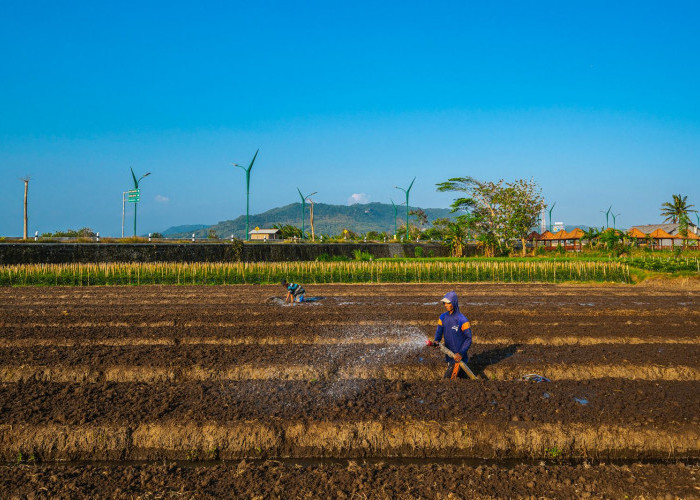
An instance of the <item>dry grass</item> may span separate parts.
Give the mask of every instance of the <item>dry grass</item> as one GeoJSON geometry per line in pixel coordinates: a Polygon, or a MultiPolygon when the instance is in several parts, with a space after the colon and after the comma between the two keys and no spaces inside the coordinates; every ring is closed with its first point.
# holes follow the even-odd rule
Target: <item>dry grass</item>
{"type": "MultiPolygon", "coordinates": [[[[344,366],[338,369],[331,363],[318,363],[314,365],[247,363],[220,369],[196,366],[179,368],[167,367],[116,365],[101,369],[97,369],[90,366],[0,366],[0,383],[14,383],[35,380],[63,383],[92,383],[103,380],[108,382],[127,383],[139,382],[148,383],[195,381],[262,380],[300,380],[305,381],[320,380],[377,379],[410,381],[439,380],[444,372],[444,365],[405,364],[389,365],[356,365],[344,366]]],[[[554,380],[589,380],[605,378],[616,378],[636,380],[700,381],[700,370],[684,365],[671,366],[622,364],[521,363],[491,365],[483,371],[487,378],[497,380],[517,380],[526,373],[537,373],[554,380]]]]}
{"type": "Polygon", "coordinates": [[[533,423],[492,423],[481,421],[433,421],[407,420],[401,421],[310,422],[272,422],[242,421],[223,424],[145,423],[132,428],[127,426],[11,425],[0,425],[0,455],[6,460],[13,460],[20,452],[24,454],[34,453],[44,460],[62,460],[157,459],[165,457],[182,460],[256,458],[264,456],[321,457],[403,456],[408,457],[484,457],[551,458],[547,450],[558,449],[565,458],[582,457],[613,458],[673,458],[696,457],[700,454],[700,431],[696,426],[646,427],[627,427],[612,425],[533,423]]]}

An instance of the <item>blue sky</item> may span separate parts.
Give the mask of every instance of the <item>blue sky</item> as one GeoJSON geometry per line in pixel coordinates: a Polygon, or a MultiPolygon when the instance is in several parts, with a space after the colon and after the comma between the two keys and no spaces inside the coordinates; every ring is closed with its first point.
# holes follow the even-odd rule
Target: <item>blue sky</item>
{"type": "Polygon", "coordinates": [[[484,180],[535,178],[549,203],[557,201],[553,217],[568,224],[602,225],[602,211],[612,204],[620,227],[660,221],[659,206],[678,192],[700,207],[698,176],[700,161],[700,7],[697,2],[563,2],[559,1],[429,2],[37,2],[0,2],[0,235],[21,235],[23,186],[19,178],[30,174],[30,233],[88,226],[108,236],[121,233],[121,192],[130,188],[130,165],[137,173],[152,172],[142,183],[138,232],[160,231],[172,225],[219,222],[245,213],[245,174],[230,163],[246,163],[261,148],[251,179],[251,213],[298,201],[297,186],[306,192],[317,191],[316,202],[344,204],[351,198],[383,202],[402,200],[394,185],[406,186],[416,176],[410,205],[446,208],[453,196],[435,191],[435,183],[466,174],[484,180]]]}

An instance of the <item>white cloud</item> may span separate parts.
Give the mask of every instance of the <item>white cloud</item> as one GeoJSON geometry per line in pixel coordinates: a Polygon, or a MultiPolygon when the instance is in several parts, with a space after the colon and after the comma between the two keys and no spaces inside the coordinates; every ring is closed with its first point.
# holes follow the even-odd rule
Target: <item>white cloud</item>
{"type": "Polygon", "coordinates": [[[169,200],[170,199],[166,196],[158,194],[158,195],[155,196],[155,201],[161,203],[167,203],[169,200]]]}
{"type": "Polygon", "coordinates": [[[369,202],[369,197],[367,194],[361,193],[356,193],[351,195],[348,199],[348,205],[359,204],[365,204],[369,202]]]}

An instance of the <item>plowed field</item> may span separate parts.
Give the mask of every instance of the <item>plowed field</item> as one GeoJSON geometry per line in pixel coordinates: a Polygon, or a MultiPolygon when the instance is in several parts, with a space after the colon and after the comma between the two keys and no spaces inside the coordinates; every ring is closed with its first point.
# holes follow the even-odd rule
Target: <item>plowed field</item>
{"type": "Polygon", "coordinates": [[[280,286],[0,288],[0,452],[6,464],[0,468],[0,491],[6,496],[89,496],[102,495],[219,496],[391,498],[398,496],[439,498],[508,497],[697,497],[700,493],[700,296],[698,288],[567,285],[455,285],[461,309],[471,321],[475,338],[468,363],[480,380],[440,380],[446,364],[439,351],[425,346],[443,309],[439,302],[448,285],[308,285],[308,294],[322,299],[305,305],[282,305],[280,286]],[[522,381],[521,376],[535,373],[551,379],[547,382],[522,381]]]}

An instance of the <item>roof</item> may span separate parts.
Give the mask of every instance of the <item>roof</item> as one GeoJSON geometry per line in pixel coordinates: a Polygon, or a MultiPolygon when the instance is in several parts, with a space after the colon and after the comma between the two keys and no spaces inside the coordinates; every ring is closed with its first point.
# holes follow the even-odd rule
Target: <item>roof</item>
{"type": "Polygon", "coordinates": [[[581,239],[584,235],[584,231],[577,227],[570,232],[566,233],[567,238],[565,239],[581,239]]]}
{"type": "Polygon", "coordinates": [[[563,240],[567,239],[567,233],[566,231],[562,229],[555,234],[553,235],[552,239],[557,240],[563,240]]]}
{"type": "MultiPolygon", "coordinates": [[[[664,238],[671,238],[675,236],[677,237],[679,233],[678,234],[680,223],[665,223],[663,224],[656,224],[640,225],[631,227],[629,231],[636,229],[645,235],[650,234],[659,229],[668,234],[670,236],[664,236],[664,238]]],[[[688,231],[697,234],[697,225],[690,223],[688,225],[688,231]]]]}
{"type": "Polygon", "coordinates": [[[550,240],[554,239],[554,235],[549,231],[546,231],[540,235],[538,239],[541,240],[550,240]]]}
{"type": "Polygon", "coordinates": [[[250,231],[249,230],[249,234],[275,234],[281,231],[278,229],[255,229],[250,231]]]}
{"type": "Polygon", "coordinates": [[[628,230],[628,235],[633,238],[647,238],[646,233],[644,233],[636,227],[632,228],[628,230]]]}
{"type": "Polygon", "coordinates": [[[675,235],[672,235],[667,232],[661,228],[657,228],[657,229],[649,233],[652,238],[661,239],[673,239],[675,235]]]}

